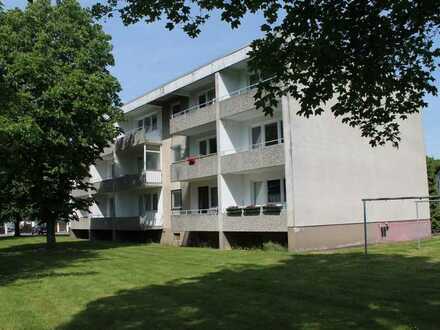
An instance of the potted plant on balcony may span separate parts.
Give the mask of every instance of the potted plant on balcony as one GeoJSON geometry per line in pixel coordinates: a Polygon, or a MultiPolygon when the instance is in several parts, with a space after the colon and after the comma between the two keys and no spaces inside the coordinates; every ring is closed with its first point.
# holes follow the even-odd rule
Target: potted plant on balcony
{"type": "Polygon", "coordinates": [[[279,215],[281,212],[282,206],[278,204],[269,203],[263,206],[263,214],[268,215],[279,215]]]}
{"type": "Polygon", "coordinates": [[[252,216],[259,215],[260,213],[260,207],[259,207],[255,205],[249,205],[244,208],[244,215],[247,216],[252,216]]]}
{"type": "Polygon", "coordinates": [[[196,161],[196,158],[192,156],[189,156],[187,159],[187,163],[190,165],[194,165],[196,161]]]}
{"type": "Polygon", "coordinates": [[[227,216],[241,216],[242,214],[242,208],[237,206],[231,206],[227,208],[226,209],[227,216]]]}

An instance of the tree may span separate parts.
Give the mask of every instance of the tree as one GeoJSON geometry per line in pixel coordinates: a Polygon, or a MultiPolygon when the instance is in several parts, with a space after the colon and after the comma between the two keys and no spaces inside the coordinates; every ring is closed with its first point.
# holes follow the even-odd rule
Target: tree
{"type": "MultiPolygon", "coordinates": [[[[436,176],[440,171],[440,160],[431,157],[427,157],[427,171],[428,175],[429,193],[430,196],[439,196],[440,192],[438,189],[436,181],[436,176]]],[[[431,203],[430,208],[432,224],[432,228],[433,232],[440,232],[440,203],[431,203]]]]}
{"type": "MultiPolygon", "coordinates": [[[[76,217],[74,210],[88,208],[92,201],[88,199],[78,199],[71,196],[73,188],[88,189],[92,186],[83,179],[89,176],[88,169],[119,132],[115,124],[121,118],[118,81],[108,72],[108,67],[114,64],[109,36],[104,33],[100,25],[96,24],[90,14],[74,0],[60,0],[53,6],[49,0],[36,0],[24,9],[0,10],[0,164],[0,168],[9,185],[15,187],[25,187],[23,196],[32,202],[32,213],[39,221],[47,224],[47,246],[55,245],[55,222],[61,220],[67,221],[76,217]]],[[[12,194],[8,203],[10,211],[20,201],[12,194]]]]}
{"type": "Polygon", "coordinates": [[[432,73],[437,67],[435,61],[440,56],[440,50],[432,43],[439,27],[440,0],[390,0],[386,1],[372,0],[311,0],[305,1],[293,0],[238,0],[230,1],[208,0],[151,1],[141,0],[101,0],[92,8],[96,17],[111,16],[117,11],[126,25],[133,24],[143,20],[149,23],[166,19],[166,27],[170,30],[180,25],[189,36],[196,37],[201,31],[201,27],[209,18],[213,11],[220,12],[222,20],[230,24],[232,28],[238,28],[246,13],[263,13],[266,22],[260,26],[265,36],[252,42],[250,67],[256,73],[273,78],[260,84],[256,96],[256,105],[269,115],[281,96],[290,94],[300,102],[299,114],[307,117],[323,113],[325,105],[331,104],[331,112],[349,126],[360,128],[363,136],[368,138],[372,147],[390,142],[397,147],[400,140],[399,122],[427,105],[422,98],[427,94],[438,95],[432,73]]]}

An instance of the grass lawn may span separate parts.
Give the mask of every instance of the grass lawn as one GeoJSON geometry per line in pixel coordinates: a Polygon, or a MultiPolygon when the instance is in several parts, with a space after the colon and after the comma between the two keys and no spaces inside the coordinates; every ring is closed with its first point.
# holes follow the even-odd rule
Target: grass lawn
{"type": "Polygon", "coordinates": [[[424,243],[419,251],[414,243],[373,247],[369,257],[365,258],[359,249],[342,250],[335,253],[292,254],[284,252],[246,251],[222,251],[210,249],[162,247],[157,245],[135,245],[106,242],[91,242],[60,238],[58,248],[49,252],[45,250],[42,238],[0,239],[0,329],[243,329],[428,329],[440,329],[440,237],[424,243]]]}

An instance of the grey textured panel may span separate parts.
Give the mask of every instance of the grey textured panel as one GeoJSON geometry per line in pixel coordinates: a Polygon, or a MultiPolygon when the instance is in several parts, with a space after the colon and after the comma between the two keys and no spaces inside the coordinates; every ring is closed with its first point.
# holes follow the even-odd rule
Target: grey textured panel
{"type": "Polygon", "coordinates": [[[219,223],[217,215],[197,214],[190,214],[188,215],[173,215],[171,219],[172,230],[175,232],[192,231],[219,231],[219,223]]]}
{"type": "Polygon", "coordinates": [[[105,217],[101,218],[82,218],[77,221],[71,221],[71,229],[100,230],[108,230],[131,231],[141,231],[151,229],[160,229],[162,226],[157,226],[153,223],[146,221],[139,217],[105,217]]]}
{"type": "Polygon", "coordinates": [[[280,215],[263,215],[265,214],[254,216],[224,216],[223,221],[223,230],[226,232],[287,232],[287,219],[286,214],[283,210],[280,215]]]}
{"type": "Polygon", "coordinates": [[[241,112],[247,111],[255,108],[255,103],[254,96],[256,92],[255,90],[251,90],[241,95],[233,96],[225,100],[220,102],[220,118],[223,118],[237,114],[241,112]]]}
{"type": "Polygon", "coordinates": [[[285,161],[284,144],[277,144],[259,149],[236,153],[223,156],[221,162],[222,174],[246,171],[256,169],[284,165],[285,161]]]}
{"type": "Polygon", "coordinates": [[[193,179],[202,178],[217,175],[217,155],[210,155],[195,160],[195,162],[192,166],[188,162],[184,161],[177,163],[171,165],[171,181],[175,182],[180,181],[185,181],[193,179]]]}
{"type": "Polygon", "coordinates": [[[201,108],[197,109],[170,119],[170,134],[176,134],[191,128],[193,128],[204,125],[211,122],[215,122],[216,118],[215,103],[214,103],[201,108]]]}

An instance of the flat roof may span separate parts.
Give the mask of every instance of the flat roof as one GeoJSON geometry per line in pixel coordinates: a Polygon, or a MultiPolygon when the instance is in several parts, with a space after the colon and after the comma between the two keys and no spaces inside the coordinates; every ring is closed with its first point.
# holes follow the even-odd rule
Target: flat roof
{"type": "Polygon", "coordinates": [[[154,89],[147,92],[141,96],[134,99],[124,104],[122,107],[123,112],[126,113],[130,112],[142,106],[173,92],[215,73],[225,68],[242,61],[248,58],[248,53],[250,49],[249,44],[243,47],[197,68],[188,73],[181,76],[154,89]]]}

